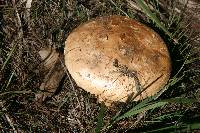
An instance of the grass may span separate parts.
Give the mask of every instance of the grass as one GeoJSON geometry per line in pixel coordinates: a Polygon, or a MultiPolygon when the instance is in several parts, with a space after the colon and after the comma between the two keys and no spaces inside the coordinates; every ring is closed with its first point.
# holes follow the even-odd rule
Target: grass
{"type": "MultiPolygon", "coordinates": [[[[198,36],[190,27],[190,23],[186,23],[185,16],[188,15],[181,12],[177,13],[175,9],[179,6],[176,2],[166,10],[159,4],[157,0],[150,0],[148,4],[143,1],[137,0],[134,2],[141,10],[135,10],[127,0],[104,0],[74,1],[70,0],[66,1],[58,1],[52,0],[48,1],[43,0],[32,2],[30,23],[23,16],[26,11],[24,5],[18,2],[15,6],[8,2],[4,2],[2,6],[1,13],[3,13],[3,27],[0,35],[2,39],[0,47],[1,54],[0,59],[0,106],[0,130],[13,130],[31,132],[44,132],[48,131],[55,132],[147,132],[189,132],[198,130],[200,126],[200,112],[199,107],[200,93],[199,88],[200,82],[199,78],[200,74],[200,69],[198,49],[200,49],[197,40],[198,36]],[[152,28],[161,35],[168,47],[171,55],[173,68],[172,75],[166,87],[157,95],[139,102],[125,103],[117,103],[113,108],[106,108],[103,104],[99,104],[96,98],[75,85],[69,75],[66,77],[59,93],[46,101],[42,105],[38,105],[34,100],[35,94],[39,93],[39,87],[43,80],[45,73],[40,72],[42,62],[39,57],[38,52],[42,47],[51,46],[61,50],[64,46],[64,42],[69,33],[76,27],[82,23],[92,18],[105,15],[110,15],[113,14],[128,16],[144,23],[152,28]],[[22,27],[17,27],[18,19],[16,11],[19,13],[22,27]],[[19,33],[24,35],[19,38],[19,33]]],[[[185,5],[182,5],[184,10],[185,5]]]]}

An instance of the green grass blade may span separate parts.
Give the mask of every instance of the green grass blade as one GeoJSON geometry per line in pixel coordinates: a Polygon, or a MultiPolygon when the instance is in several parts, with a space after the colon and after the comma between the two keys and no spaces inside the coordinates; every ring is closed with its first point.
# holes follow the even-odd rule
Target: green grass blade
{"type": "Polygon", "coordinates": [[[101,110],[100,108],[99,114],[97,118],[98,119],[97,124],[97,126],[95,130],[96,133],[100,133],[100,131],[103,126],[103,119],[106,111],[106,107],[104,103],[101,104],[101,110]]]}
{"type": "Polygon", "coordinates": [[[199,101],[195,100],[197,99],[193,99],[178,97],[174,98],[168,99],[165,100],[162,100],[162,102],[174,103],[181,104],[192,104],[199,101]]]}
{"type": "Polygon", "coordinates": [[[165,27],[156,16],[154,13],[152,13],[148,6],[147,6],[143,0],[136,0],[136,2],[138,5],[143,11],[147,16],[149,16],[150,19],[154,22],[155,22],[156,25],[160,28],[172,39],[173,39],[172,36],[172,35],[167,29],[166,27],[165,29],[165,27]]]}
{"type": "Polygon", "coordinates": [[[10,84],[15,73],[14,71],[13,71],[10,77],[6,86],[7,89],[10,84]]]}
{"type": "Polygon", "coordinates": [[[1,118],[4,113],[0,111],[0,116],[1,118]]]}
{"type": "Polygon", "coordinates": [[[163,121],[167,119],[171,119],[175,117],[181,117],[184,115],[181,115],[181,112],[175,112],[173,113],[165,114],[158,117],[153,118],[152,120],[156,120],[163,121]]]}
{"type": "Polygon", "coordinates": [[[191,104],[198,101],[194,100],[196,99],[180,98],[172,98],[170,99],[163,100],[161,101],[153,102],[146,104],[147,103],[143,104],[139,105],[141,104],[139,104],[134,107],[130,110],[124,114],[120,116],[117,118],[116,118],[115,122],[116,122],[122,119],[130,117],[139,113],[153,109],[164,106],[165,105],[169,103],[187,104],[191,104]]]}
{"type": "Polygon", "coordinates": [[[66,97],[65,96],[60,104],[59,103],[58,110],[60,110],[63,105],[69,100],[69,96],[66,97]]]}
{"type": "Polygon", "coordinates": [[[163,106],[167,104],[167,102],[155,102],[157,103],[153,103],[146,106],[138,109],[134,108],[133,108],[121,116],[117,118],[116,118],[115,122],[116,122],[122,119],[127,118],[142,112],[147,111],[151,109],[153,109],[163,106]]]}
{"type": "Polygon", "coordinates": [[[135,106],[134,105],[134,110],[137,110],[142,108],[148,105],[153,99],[154,98],[150,98],[150,100],[148,99],[146,99],[135,106]]]}
{"type": "Polygon", "coordinates": [[[150,133],[155,132],[153,133],[157,132],[161,132],[162,131],[163,132],[164,131],[169,133],[173,130],[177,128],[178,127],[174,125],[172,126],[167,126],[163,128],[156,129],[154,130],[144,132],[146,133],[150,133]]]}
{"type": "Polygon", "coordinates": [[[17,44],[16,43],[10,52],[7,58],[6,59],[6,60],[3,64],[2,69],[1,67],[1,71],[4,69],[11,57],[14,52],[14,51],[16,48],[17,44]]]}
{"type": "Polygon", "coordinates": [[[163,132],[174,133],[174,130],[181,132],[188,132],[194,130],[200,129],[200,123],[194,123],[190,124],[186,124],[181,126],[182,127],[177,127],[176,125],[164,127],[165,128],[161,128],[154,130],[148,131],[145,133],[150,133],[154,132],[152,133],[159,132],[163,132]]]}
{"type": "Polygon", "coordinates": [[[162,89],[154,96],[154,100],[155,100],[159,97],[167,90],[168,90],[169,87],[174,85],[180,81],[182,80],[184,75],[182,76],[177,78],[175,75],[172,79],[170,79],[168,84],[162,89]]]}
{"type": "Polygon", "coordinates": [[[187,127],[188,125],[190,129],[193,130],[200,129],[200,123],[195,123],[187,125],[187,127]]]}
{"type": "MultiPolygon", "coordinates": [[[[134,107],[135,110],[139,109],[145,106],[154,99],[154,97],[150,97],[148,98],[147,98],[135,106],[134,107]]],[[[111,121],[114,121],[119,117],[121,112],[118,112],[112,119],[111,121]]]]}

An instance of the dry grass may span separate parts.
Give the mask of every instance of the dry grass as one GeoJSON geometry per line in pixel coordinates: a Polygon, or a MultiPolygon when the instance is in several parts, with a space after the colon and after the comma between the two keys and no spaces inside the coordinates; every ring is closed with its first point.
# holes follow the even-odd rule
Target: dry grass
{"type": "MultiPolygon", "coordinates": [[[[57,94],[45,100],[43,104],[39,105],[34,102],[35,94],[39,92],[39,88],[45,76],[42,70],[44,66],[38,52],[41,48],[48,47],[52,47],[59,50],[64,48],[64,42],[71,31],[80,24],[92,18],[99,16],[115,14],[122,15],[127,15],[140,21],[148,25],[161,34],[168,46],[170,51],[173,63],[173,68],[172,77],[178,74],[175,80],[176,84],[170,87],[159,99],[171,98],[176,96],[200,99],[200,78],[200,70],[199,55],[200,45],[197,35],[199,31],[195,31],[188,24],[189,17],[185,14],[181,15],[179,20],[180,13],[173,13],[174,5],[180,5],[178,3],[162,7],[151,4],[154,8],[157,16],[165,25],[171,33],[174,33],[174,37],[179,41],[179,45],[174,45],[173,41],[161,30],[155,26],[152,22],[141,10],[139,11],[125,0],[81,0],[77,1],[71,0],[40,0],[33,0],[30,12],[30,19],[26,13],[27,11],[25,2],[12,0],[12,3],[7,1],[0,1],[2,7],[0,11],[1,26],[0,39],[1,37],[0,48],[0,88],[0,131],[6,131],[41,132],[51,131],[52,132],[94,132],[97,125],[98,114],[101,107],[96,98],[75,85],[73,81],[71,82],[69,76],[65,76],[60,86],[57,94]]],[[[149,111],[139,123],[134,126],[137,116],[123,120],[115,124],[109,130],[106,128],[109,124],[112,117],[121,110],[125,112],[133,107],[138,103],[133,103],[125,104],[116,102],[116,106],[107,110],[104,119],[104,132],[137,131],[144,131],[154,129],[159,121],[160,127],[172,124],[179,124],[183,121],[187,123],[194,122],[200,117],[199,103],[195,103],[189,106],[185,106],[180,104],[173,104],[149,111]]]]}

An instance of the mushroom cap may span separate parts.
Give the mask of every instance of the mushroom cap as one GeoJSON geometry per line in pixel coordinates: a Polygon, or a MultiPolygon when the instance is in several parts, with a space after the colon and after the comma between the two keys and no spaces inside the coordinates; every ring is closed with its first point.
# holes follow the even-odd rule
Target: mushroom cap
{"type": "Polygon", "coordinates": [[[113,15],[115,16],[109,16],[99,17],[83,24],[76,28],[68,37],[65,43],[65,47],[64,54],[66,67],[78,86],[91,93],[96,95],[100,101],[104,101],[106,105],[110,105],[111,103],[116,101],[125,102],[130,97],[136,97],[132,100],[139,100],[155,94],[163,88],[167,82],[170,76],[171,66],[169,53],[167,48],[160,36],[151,29],[135,20],[122,16],[113,15]],[[138,95],[141,91],[142,93],[138,95]]]}

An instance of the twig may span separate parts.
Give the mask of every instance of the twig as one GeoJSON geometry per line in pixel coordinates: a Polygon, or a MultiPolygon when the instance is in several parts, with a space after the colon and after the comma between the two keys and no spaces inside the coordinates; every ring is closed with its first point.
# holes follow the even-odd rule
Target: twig
{"type": "MultiPolygon", "coordinates": [[[[144,120],[147,113],[147,111],[144,111],[142,112],[137,115],[137,119],[134,123],[130,128],[135,127],[140,123],[138,122],[141,122],[143,118],[144,120]]],[[[127,130],[126,131],[127,133],[127,130]]]]}
{"type": "Polygon", "coordinates": [[[127,14],[127,13],[117,6],[117,4],[111,0],[109,0],[115,7],[125,15],[128,17],[130,16],[127,14]]]}
{"type": "Polygon", "coordinates": [[[78,101],[78,106],[82,107],[81,106],[80,101],[79,101],[77,93],[76,93],[74,85],[72,80],[70,76],[68,71],[67,71],[66,67],[61,59],[59,59],[63,67],[65,72],[66,72],[67,76],[69,79],[71,85],[76,97],[77,103],[78,101]]]}
{"type": "Polygon", "coordinates": [[[27,20],[28,28],[30,28],[30,9],[32,4],[32,0],[27,0],[26,5],[25,19],[27,20]]]}
{"type": "MultiPolygon", "coordinates": [[[[13,133],[17,133],[17,130],[16,130],[12,121],[8,115],[9,114],[4,113],[4,117],[5,119],[9,124],[13,131],[13,133]]],[[[3,112],[7,112],[7,109],[4,107],[2,102],[0,102],[0,107],[1,107],[3,112]]]]}
{"type": "Polygon", "coordinates": [[[138,7],[136,3],[130,0],[126,0],[127,2],[128,3],[129,3],[131,7],[135,9],[137,11],[141,11],[141,8],[138,7]]]}
{"type": "Polygon", "coordinates": [[[23,38],[23,31],[22,26],[22,22],[20,18],[20,16],[18,12],[17,7],[16,8],[14,4],[14,6],[17,18],[17,26],[19,29],[19,35],[18,33],[19,37],[19,38],[23,38]]]}
{"type": "Polygon", "coordinates": [[[24,94],[27,93],[25,94],[30,93],[35,93],[30,90],[28,91],[10,91],[2,93],[0,95],[1,96],[8,94],[24,94]]]}

